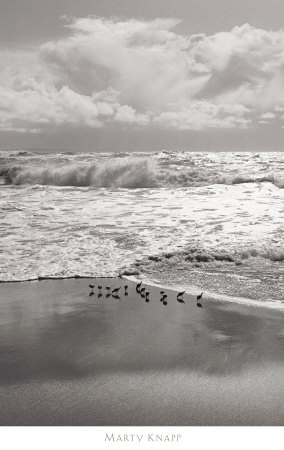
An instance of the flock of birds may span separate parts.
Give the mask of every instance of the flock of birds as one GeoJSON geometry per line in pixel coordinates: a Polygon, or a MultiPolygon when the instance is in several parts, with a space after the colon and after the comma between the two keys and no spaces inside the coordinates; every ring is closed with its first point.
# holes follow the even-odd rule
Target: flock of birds
{"type": "MultiPolygon", "coordinates": [[[[150,302],[150,292],[145,288],[147,287],[142,287],[142,281],[136,285],[136,291],[146,302],[150,302]]],[[[105,287],[107,292],[106,295],[107,298],[111,296],[116,299],[120,299],[119,294],[121,287],[111,289],[110,285],[105,287]]],[[[168,303],[167,301],[168,297],[165,291],[161,289],[160,294],[161,296],[160,301],[163,305],[167,305],[168,303]]],[[[186,292],[184,291],[177,293],[177,301],[180,303],[185,303],[183,296],[186,292]]],[[[197,307],[203,308],[202,302],[202,298],[203,292],[197,296],[197,307]]],[[[95,295],[94,289],[96,285],[90,284],[89,286],[91,289],[89,296],[95,295]]],[[[103,286],[97,286],[99,291],[98,293],[98,297],[102,297],[102,292],[103,286]]],[[[124,295],[127,296],[128,294],[128,286],[124,284],[124,295]]]]}

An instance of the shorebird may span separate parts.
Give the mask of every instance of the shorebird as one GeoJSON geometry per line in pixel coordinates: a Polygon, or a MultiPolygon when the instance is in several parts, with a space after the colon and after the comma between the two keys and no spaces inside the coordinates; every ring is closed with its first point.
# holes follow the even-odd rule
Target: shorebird
{"type": "Polygon", "coordinates": [[[136,285],[136,292],[139,293],[140,293],[140,289],[142,284],[142,281],[136,285]]]}
{"type": "Polygon", "coordinates": [[[140,291],[140,294],[144,294],[144,293],[146,289],[144,286],[140,291]]]}
{"type": "Polygon", "coordinates": [[[109,291],[111,288],[108,286],[106,286],[106,290],[109,291]]]}
{"type": "Polygon", "coordinates": [[[98,286],[98,289],[101,290],[102,288],[102,286],[98,286]]]}
{"type": "Polygon", "coordinates": [[[92,289],[94,289],[95,286],[91,284],[88,286],[92,289]]]}
{"type": "Polygon", "coordinates": [[[146,295],[146,300],[144,301],[149,302],[149,296],[150,292],[148,290],[145,295],[146,295]]]}
{"type": "Polygon", "coordinates": [[[163,291],[160,291],[161,296],[162,295],[165,294],[165,291],[161,290],[163,291]]]}
{"type": "Polygon", "coordinates": [[[112,297],[116,299],[120,299],[120,296],[117,294],[112,294],[112,297]]]}
{"type": "Polygon", "coordinates": [[[163,302],[167,299],[167,294],[165,294],[161,297],[160,301],[163,302]]]}
{"type": "Polygon", "coordinates": [[[106,293],[106,298],[108,298],[112,295],[109,293],[107,295],[106,293]]]}
{"type": "Polygon", "coordinates": [[[177,301],[180,303],[185,303],[183,299],[182,298],[177,296],[177,301]]]}
{"type": "Polygon", "coordinates": [[[99,293],[98,296],[99,298],[102,297],[102,293],[99,293]]]}
{"type": "Polygon", "coordinates": [[[167,305],[167,301],[165,299],[163,302],[163,305],[167,305]]]}
{"type": "Polygon", "coordinates": [[[116,288],[112,290],[112,294],[118,294],[118,291],[122,288],[120,287],[118,288],[116,288]]]}
{"type": "Polygon", "coordinates": [[[128,287],[126,284],[124,287],[125,293],[124,291],[125,295],[128,295],[128,287]]]}
{"type": "Polygon", "coordinates": [[[180,291],[177,295],[177,297],[180,297],[184,295],[185,291],[181,292],[180,291]]]}
{"type": "Polygon", "coordinates": [[[197,296],[197,307],[203,308],[201,307],[203,307],[202,304],[202,298],[203,292],[197,296]]]}
{"type": "Polygon", "coordinates": [[[91,291],[89,295],[90,296],[94,295],[94,291],[91,291]]]}

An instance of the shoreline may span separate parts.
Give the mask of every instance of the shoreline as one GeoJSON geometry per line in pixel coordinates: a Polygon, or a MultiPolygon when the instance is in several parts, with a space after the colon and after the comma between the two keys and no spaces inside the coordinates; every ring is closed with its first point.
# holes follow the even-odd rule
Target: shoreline
{"type": "MultiPolygon", "coordinates": [[[[157,280],[157,281],[146,278],[139,278],[138,275],[129,275],[117,274],[119,275],[107,276],[72,275],[70,276],[38,276],[38,277],[21,280],[0,280],[0,285],[40,281],[46,281],[50,280],[54,281],[61,280],[90,279],[124,279],[134,283],[138,283],[142,281],[147,287],[157,287],[163,289],[167,289],[176,292],[183,290],[189,295],[198,295],[203,288],[192,285],[181,284],[177,285],[171,284],[163,284],[157,280]]],[[[224,302],[233,304],[279,311],[284,312],[284,301],[280,303],[278,300],[274,301],[263,301],[246,298],[245,297],[229,296],[225,294],[221,294],[203,289],[204,294],[204,298],[210,301],[224,302]]]]}
{"type": "MultiPolygon", "coordinates": [[[[207,295],[209,300],[224,302],[246,306],[267,309],[275,310],[279,311],[284,312],[284,303],[276,303],[279,301],[259,301],[247,298],[241,297],[231,297],[225,294],[219,294],[211,291],[203,290],[205,296],[207,295]]],[[[175,292],[177,292],[181,290],[185,290],[185,293],[189,295],[198,295],[202,289],[202,288],[192,285],[184,285],[182,284],[178,286],[176,285],[156,283],[156,282],[146,278],[146,280],[142,282],[148,286],[153,286],[165,289],[169,289],[175,292]]],[[[130,275],[124,276],[123,274],[123,278],[127,279],[135,283],[142,281],[143,280],[130,275]]]]}

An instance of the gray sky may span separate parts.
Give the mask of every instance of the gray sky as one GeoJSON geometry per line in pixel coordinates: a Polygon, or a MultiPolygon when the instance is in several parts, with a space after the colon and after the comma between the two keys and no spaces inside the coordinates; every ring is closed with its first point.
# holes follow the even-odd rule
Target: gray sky
{"type": "Polygon", "coordinates": [[[0,148],[18,148],[22,147],[106,151],[176,149],[210,150],[281,150],[284,134],[284,33],[281,29],[284,13],[283,0],[122,0],[0,0],[1,69],[0,74],[0,148]]]}

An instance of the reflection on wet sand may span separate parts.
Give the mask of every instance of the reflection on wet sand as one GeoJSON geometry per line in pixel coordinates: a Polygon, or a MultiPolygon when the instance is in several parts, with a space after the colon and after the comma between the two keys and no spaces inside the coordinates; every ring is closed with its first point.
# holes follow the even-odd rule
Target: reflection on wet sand
{"type": "Polygon", "coordinates": [[[147,289],[149,302],[136,290],[136,285],[128,282],[125,290],[126,281],[119,279],[92,280],[93,287],[85,280],[47,281],[1,286],[0,315],[0,392],[3,402],[0,424],[73,425],[167,425],[284,424],[284,413],[278,399],[284,396],[281,379],[283,379],[283,313],[262,309],[205,300],[202,309],[196,307],[196,297],[183,294],[184,303],[179,303],[175,292],[167,290],[167,306],[160,302],[160,289],[151,287],[147,289]],[[180,403],[174,419],[168,408],[176,400],[180,403]],[[133,411],[143,396],[141,413],[133,411]],[[215,415],[208,415],[207,406],[216,410],[215,415]]]}

